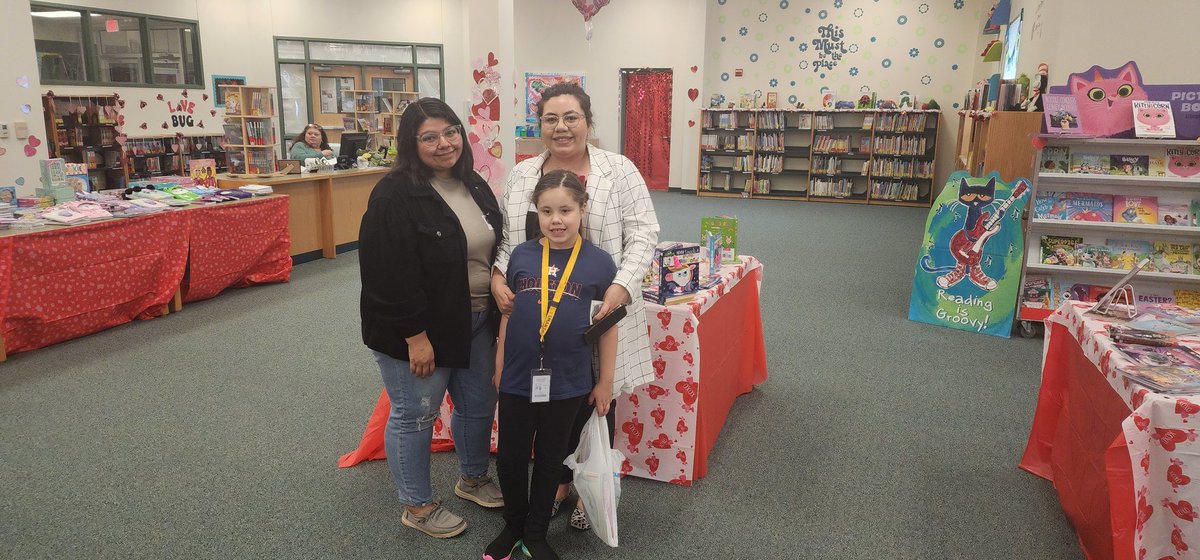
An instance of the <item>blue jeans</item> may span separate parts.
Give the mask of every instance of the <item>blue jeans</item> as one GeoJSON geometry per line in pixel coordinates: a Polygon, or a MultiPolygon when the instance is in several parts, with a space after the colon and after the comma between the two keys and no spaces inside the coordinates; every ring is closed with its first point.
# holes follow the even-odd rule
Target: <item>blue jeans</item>
{"type": "Polygon", "coordinates": [[[402,504],[421,507],[434,501],[430,478],[430,460],[433,426],[447,390],[454,404],[451,430],[455,442],[461,476],[478,477],[487,474],[490,449],[490,437],[497,396],[491,381],[494,370],[494,339],[488,325],[488,311],[472,313],[472,334],[470,368],[437,367],[429,377],[419,378],[412,375],[409,362],[395,359],[379,352],[374,352],[392,407],[385,431],[384,440],[388,463],[402,504]]]}

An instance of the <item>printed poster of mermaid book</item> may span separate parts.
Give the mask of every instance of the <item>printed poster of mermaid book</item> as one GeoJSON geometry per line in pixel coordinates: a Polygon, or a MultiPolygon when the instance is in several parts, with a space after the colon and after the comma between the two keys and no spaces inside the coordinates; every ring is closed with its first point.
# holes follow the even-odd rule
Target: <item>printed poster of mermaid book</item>
{"type": "Polygon", "coordinates": [[[1021,223],[1030,195],[1028,180],[1021,178],[1011,185],[1002,181],[995,171],[984,177],[972,177],[966,172],[960,171],[952,175],[931,208],[926,224],[926,230],[914,275],[909,314],[910,320],[1006,338],[1010,336],[1019,292],[1022,261],[1025,247],[1021,223]]]}

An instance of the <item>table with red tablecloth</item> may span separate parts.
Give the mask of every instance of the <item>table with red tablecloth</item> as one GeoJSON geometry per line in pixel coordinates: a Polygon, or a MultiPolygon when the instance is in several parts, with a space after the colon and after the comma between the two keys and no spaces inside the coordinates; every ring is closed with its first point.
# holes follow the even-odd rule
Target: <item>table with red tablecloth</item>
{"type": "MultiPolygon", "coordinates": [[[[1030,435],[1020,468],[1053,482],[1065,513],[1073,525],[1085,554],[1092,559],[1132,560],[1192,557],[1200,543],[1200,526],[1194,504],[1200,507],[1200,446],[1196,435],[1200,424],[1200,396],[1158,394],[1126,379],[1117,369],[1131,361],[1115,347],[1104,329],[1113,320],[1084,313],[1092,304],[1067,301],[1047,319],[1041,387],[1030,435]]],[[[1200,349],[1200,337],[1181,337],[1181,344],[1200,349]]]]}
{"type": "MultiPolygon", "coordinates": [[[[686,485],[706,475],[708,457],[734,400],[768,378],[759,299],[763,269],[760,260],[743,255],[736,264],[721,267],[722,283],[701,292],[690,302],[668,306],[646,304],[646,313],[652,347],[655,380],[617,397],[617,429],[614,446],[627,456],[622,468],[625,474],[686,485]]],[[[338,465],[346,468],[365,460],[386,458],[382,435],[391,406],[385,391],[380,394],[357,449],[340,457],[338,465]]],[[[433,450],[453,449],[450,427],[452,404],[447,399],[435,424],[433,450]]],[[[491,446],[495,447],[495,427],[491,446]]]]}
{"type": "Polygon", "coordinates": [[[292,264],[288,256],[287,197],[273,196],[215,205],[197,206],[122,219],[110,219],[72,226],[51,226],[34,230],[9,230],[0,235],[0,322],[3,331],[4,355],[31,350],[94,333],[136,319],[159,317],[180,289],[190,301],[211,297],[227,287],[288,280],[292,264]]]}

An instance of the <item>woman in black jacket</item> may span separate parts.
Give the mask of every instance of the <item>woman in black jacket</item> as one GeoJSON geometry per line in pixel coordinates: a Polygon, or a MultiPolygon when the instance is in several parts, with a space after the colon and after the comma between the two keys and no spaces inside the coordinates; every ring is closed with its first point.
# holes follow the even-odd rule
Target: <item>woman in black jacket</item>
{"type": "Polygon", "coordinates": [[[364,343],[373,350],[392,406],[384,437],[388,462],[403,505],[402,523],[436,538],[454,537],[465,529],[465,521],[435,502],[430,480],[430,450],[433,427],[447,389],[455,406],[451,427],[459,458],[460,476],[454,487],[455,494],[489,509],[504,506],[501,493],[488,474],[491,428],[497,396],[490,382],[494,363],[494,343],[499,316],[490,293],[490,275],[501,233],[502,219],[495,196],[487,184],[475,171],[461,121],[447,104],[435,98],[423,98],[407,107],[397,127],[397,165],[374,188],[360,227],[361,318],[364,343]]]}

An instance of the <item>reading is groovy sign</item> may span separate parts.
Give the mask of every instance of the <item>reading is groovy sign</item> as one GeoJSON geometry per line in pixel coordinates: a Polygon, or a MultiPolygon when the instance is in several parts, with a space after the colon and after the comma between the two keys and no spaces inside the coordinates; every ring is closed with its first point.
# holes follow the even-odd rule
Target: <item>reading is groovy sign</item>
{"type": "Polygon", "coordinates": [[[1010,336],[1020,284],[1021,263],[1024,256],[1024,244],[1021,220],[1029,199],[1029,181],[1020,178],[1012,185],[1004,183],[996,171],[983,178],[972,177],[966,172],[957,172],[950,177],[946,186],[934,202],[926,222],[926,232],[914,276],[909,315],[910,320],[1003,337],[1010,336]]]}

